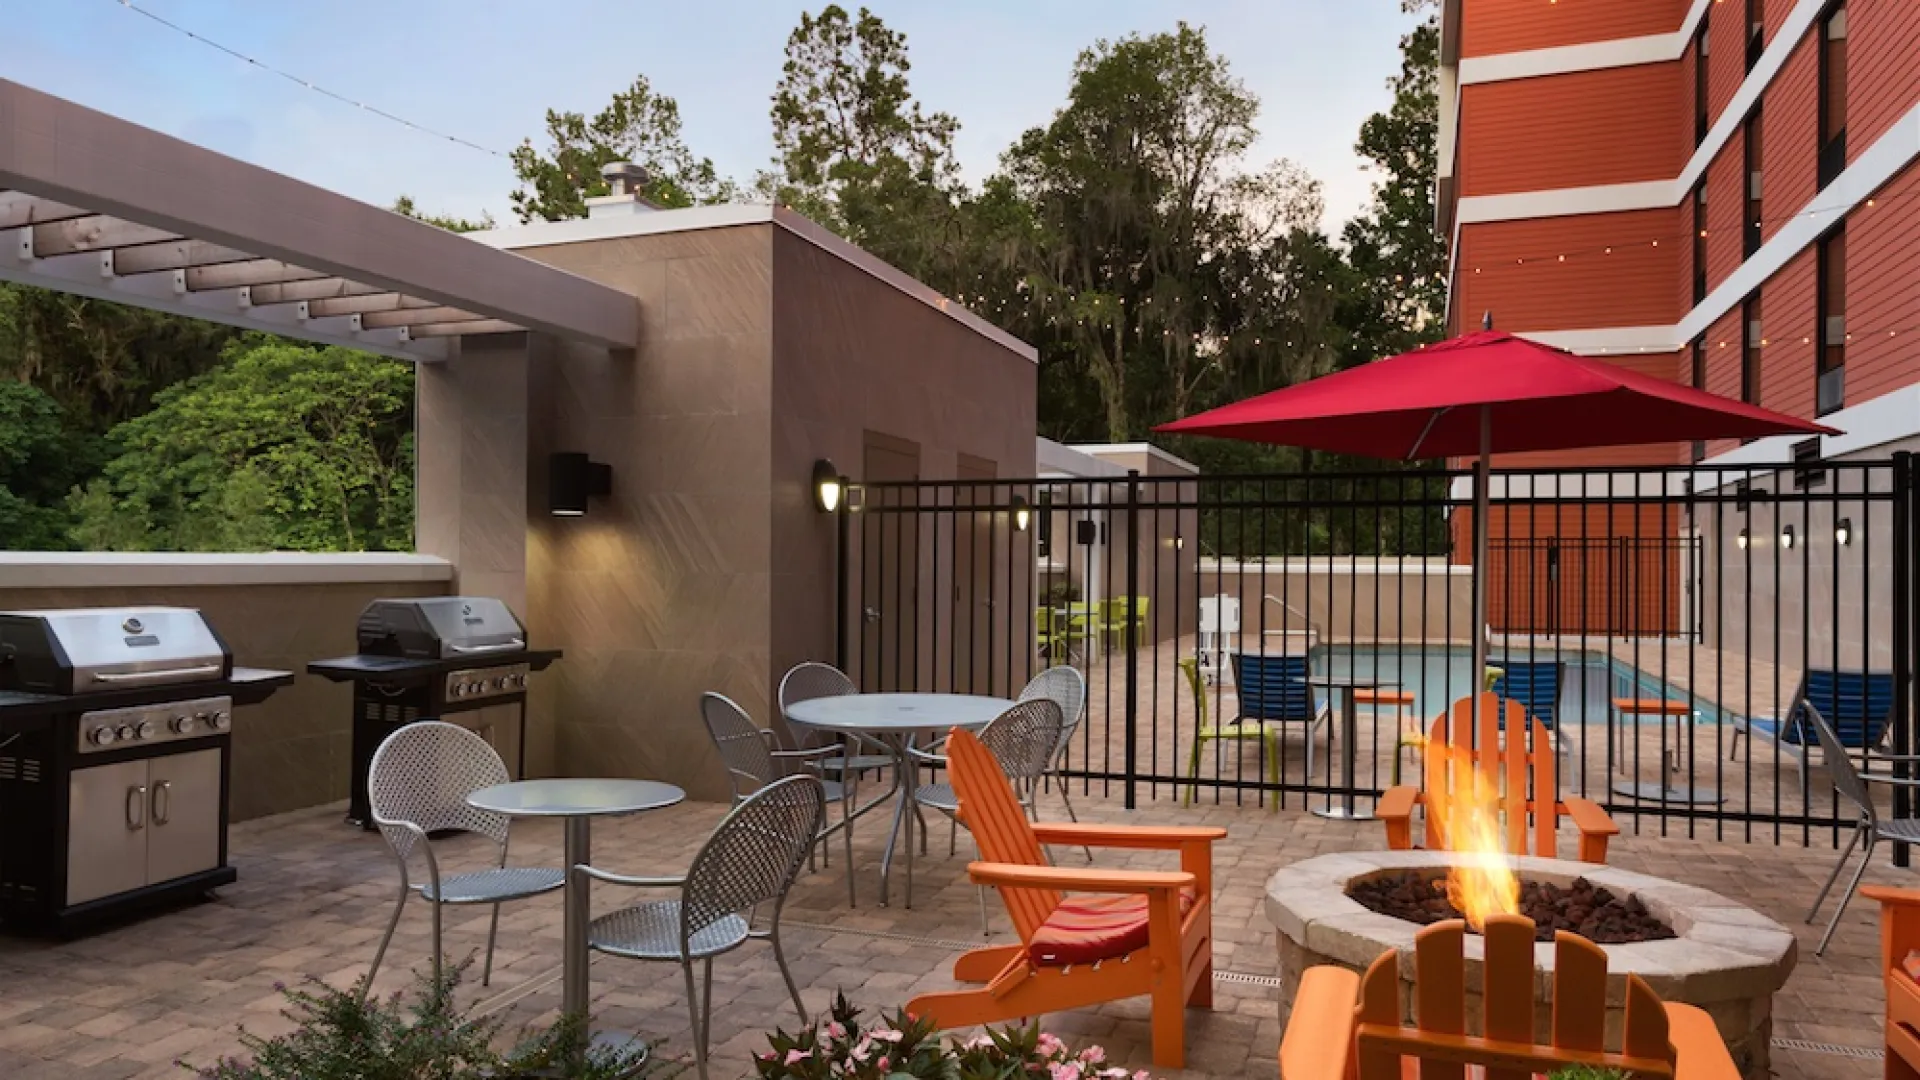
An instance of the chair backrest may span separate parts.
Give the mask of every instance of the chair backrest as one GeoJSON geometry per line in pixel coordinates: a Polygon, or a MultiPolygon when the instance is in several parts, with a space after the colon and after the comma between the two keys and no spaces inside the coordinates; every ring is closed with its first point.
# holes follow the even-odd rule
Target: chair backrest
{"type": "Polygon", "coordinates": [[[1050,698],[1039,697],[1020,701],[996,718],[981,730],[979,737],[1007,776],[1017,787],[1026,788],[1039,780],[1048,770],[1060,744],[1063,725],[1060,706],[1050,698]]]}
{"type": "Polygon", "coordinates": [[[1023,702],[1042,698],[1053,701],[1060,709],[1062,720],[1058,751],[1063,751],[1083,718],[1087,693],[1085,677],[1079,670],[1071,666],[1062,665],[1049,668],[1036,675],[1023,689],[1018,700],[1023,702]]]}
{"type": "Polygon", "coordinates": [[[465,801],[472,792],[511,780],[503,761],[483,737],[461,726],[443,721],[419,721],[398,728],[377,747],[369,766],[368,793],[372,814],[388,843],[404,861],[420,838],[410,830],[388,826],[388,822],[409,822],[429,834],[449,829],[486,835],[498,844],[506,841],[510,824],[506,816],[476,809],[465,801]]]}
{"type": "Polygon", "coordinates": [[[1200,663],[1197,658],[1189,657],[1178,660],[1176,665],[1184,677],[1194,702],[1196,724],[1203,722],[1208,715],[1208,695],[1205,680],[1200,668],[1200,663]]]}
{"type": "Polygon", "coordinates": [[[1046,606],[1036,606],[1034,610],[1035,630],[1040,635],[1051,635],[1053,628],[1054,610],[1046,606]]]}
{"type": "Polygon", "coordinates": [[[1285,721],[1314,719],[1317,711],[1314,696],[1307,682],[1308,662],[1305,656],[1232,653],[1232,660],[1241,716],[1249,719],[1285,721]]]}
{"type": "Polygon", "coordinates": [[[689,866],[682,895],[682,950],[700,932],[728,915],[744,914],[761,904],[774,902],[777,913],[827,818],[824,789],[818,778],[802,774],[772,782],[735,806],[718,824],[689,866]]]}
{"type": "MultiPolygon", "coordinates": [[[[949,774],[959,803],[959,814],[974,838],[983,861],[1028,866],[1046,866],[1045,856],[1010,782],[987,746],[976,735],[955,728],[947,743],[949,774]]],[[[998,890],[1021,939],[1027,941],[1060,903],[1060,894],[1053,889],[1002,888],[998,890]]]]}
{"type": "Polygon", "coordinates": [[[1853,804],[1854,809],[1868,822],[1877,822],[1877,814],[1869,791],[1853,760],[1852,752],[1859,748],[1847,746],[1820,710],[1807,703],[1804,709],[1805,718],[1815,732],[1822,747],[1824,761],[1834,789],[1842,798],[1853,804]]]}
{"type": "Polygon", "coordinates": [[[700,708],[703,719],[723,764],[727,769],[736,801],[762,789],[778,775],[767,734],[755,725],[744,709],[724,695],[708,692],[701,695],[700,708]]]}
{"type": "Polygon", "coordinates": [[[1492,692],[1503,700],[1514,700],[1521,704],[1529,717],[1538,720],[1550,729],[1556,725],[1557,706],[1563,681],[1563,664],[1559,661],[1528,661],[1506,660],[1499,665],[1504,671],[1493,683],[1492,692]]]}
{"type": "Polygon", "coordinates": [[[1894,681],[1891,673],[1812,669],[1807,672],[1795,700],[1792,719],[1804,723],[1807,708],[1815,709],[1828,723],[1843,745],[1856,749],[1877,746],[1892,722],[1894,681]]]}
{"type": "Polygon", "coordinates": [[[1420,1060],[1420,1076],[1461,1076],[1460,1065],[1481,1065],[1489,1078],[1546,1075],[1573,1064],[1599,1064],[1644,1078],[1672,1077],[1676,1064],[1665,1006],[1639,975],[1627,975],[1621,1051],[1606,1053],[1607,956],[1602,949],[1576,934],[1556,933],[1549,1043],[1535,1041],[1534,923],[1520,915],[1490,916],[1485,931],[1480,1040],[1465,1042],[1459,1036],[1475,1026],[1468,1021],[1464,923],[1453,919],[1418,930],[1414,951],[1413,1024],[1403,1023],[1398,951],[1389,949],[1371,964],[1362,979],[1357,1003],[1354,1052],[1359,1080],[1401,1080],[1403,1056],[1420,1060]]]}
{"type": "Polygon", "coordinates": [[[786,735],[794,739],[796,745],[821,745],[837,736],[801,725],[796,726],[787,716],[787,711],[793,704],[818,698],[856,695],[860,691],[850,677],[835,666],[821,662],[807,661],[794,666],[782,678],[777,695],[781,718],[787,725],[786,735]]]}
{"type": "MultiPolygon", "coordinates": [[[[1429,734],[1425,756],[1426,790],[1431,794],[1466,791],[1473,782],[1472,769],[1499,790],[1508,852],[1528,855],[1528,809],[1534,809],[1532,854],[1552,858],[1556,851],[1557,799],[1557,762],[1550,731],[1538,718],[1529,721],[1520,702],[1487,693],[1479,695],[1478,738],[1473,737],[1473,699],[1463,697],[1452,704],[1450,714],[1435,718],[1429,734]]],[[[1441,834],[1442,814],[1427,814],[1428,848],[1445,848],[1445,838],[1441,834]]]]}

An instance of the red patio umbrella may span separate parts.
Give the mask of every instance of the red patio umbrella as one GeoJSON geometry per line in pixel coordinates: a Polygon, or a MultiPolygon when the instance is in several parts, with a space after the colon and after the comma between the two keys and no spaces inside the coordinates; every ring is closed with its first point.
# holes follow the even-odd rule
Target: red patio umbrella
{"type": "Polygon", "coordinates": [[[1474,479],[1473,671],[1483,670],[1486,662],[1488,489],[1490,454],[1725,438],[1751,438],[1783,434],[1840,434],[1828,427],[1700,391],[1499,331],[1483,330],[1234,403],[1157,427],[1158,432],[1203,435],[1377,457],[1405,459],[1477,455],[1474,479]]]}

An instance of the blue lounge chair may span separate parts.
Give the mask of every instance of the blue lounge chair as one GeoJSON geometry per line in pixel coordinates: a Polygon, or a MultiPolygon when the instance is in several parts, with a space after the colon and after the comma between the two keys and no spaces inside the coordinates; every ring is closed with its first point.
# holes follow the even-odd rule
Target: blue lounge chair
{"type": "Polygon", "coordinates": [[[1559,661],[1490,660],[1504,672],[1493,681],[1492,692],[1502,701],[1512,700],[1521,704],[1531,718],[1539,720],[1549,731],[1556,728],[1557,710],[1563,679],[1563,664],[1559,661]]]}
{"type": "Polygon", "coordinates": [[[1773,742],[1782,754],[1804,769],[1807,750],[1819,743],[1806,709],[1810,705],[1828,721],[1842,745],[1854,750],[1879,748],[1892,725],[1894,680],[1891,673],[1809,669],[1785,711],[1785,722],[1773,717],[1734,718],[1729,759],[1736,757],[1741,735],[1757,736],[1773,742]]]}
{"type": "Polygon", "coordinates": [[[1314,775],[1314,733],[1329,717],[1328,703],[1316,699],[1308,682],[1308,663],[1304,656],[1233,653],[1231,657],[1239,705],[1236,722],[1252,721],[1262,723],[1297,723],[1306,725],[1306,774],[1309,779],[1314,775]]]}

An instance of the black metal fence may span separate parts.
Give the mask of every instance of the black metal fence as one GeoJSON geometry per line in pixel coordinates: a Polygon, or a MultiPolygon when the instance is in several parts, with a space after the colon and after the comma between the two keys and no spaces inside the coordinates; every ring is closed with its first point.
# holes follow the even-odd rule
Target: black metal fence
{"type": "Polygon", "coordinates": [[[1286,807],[1365,815],[1388,785],[1419,782],[1420,736],[1436,715],[1495,675],[1552,729],[1561,790],[1600,801],[1624,828],[1752,840],[1831,841],[1856,815],[1836,800],[1796,703],[1821,694],[1859,758],[1914,749],[1915,463],[1904,453],[1890,460],[1731,467],[1495,472],[1488,567],[1472,568],[1470,474],[1451,470],[1246,476],[1140,475],[870,484],[852,491],[845,513],[841,660],[864,688],[1013,695],[1040,669],[1064,662],[1086,675],[1089,707],[1068,751],[1068,774],[1079,788],[1135,806],[1154,800],[1286,807]],[[1473,574],[1489,574],[1489,672],[1471,672],[1473,574]]]}

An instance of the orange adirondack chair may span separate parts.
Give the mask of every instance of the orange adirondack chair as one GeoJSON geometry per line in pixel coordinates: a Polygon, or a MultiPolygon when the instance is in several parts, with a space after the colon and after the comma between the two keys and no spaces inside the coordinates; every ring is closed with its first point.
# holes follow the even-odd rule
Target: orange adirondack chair
{"type": "MultiPolygon", "coordinates": [[[[1556,760],[1549,730],[1537,720],[1529,720],[1521,703],[1509,699],[1503,704],[1493,693],[1482,693],[1480,700],[1480,737],[1476,749],[1466,741],[1471,727],[1472,701],[1464,697],[1453,704],[1450,715],[1435,719],[1426,746],[1426,790],[1462,791],[1476,765],[1483,777],[1501,786],[1508,852],[1527,855],[1529,814],[1533,825],[1532,855],[1555,857],[1558,816],[1570,816],[1579,832],[1578,860],[1605,864],[1608,840],[1619,828],[1596,802],[1573,796],[1543,804],[1537,795],[1556,791],[1556,760]],[[1520,733],[1531,730],[1531,750],[1520,733]]],[[[1428,802],[1425,792],[1410,786],[1394,786],[1384,793],[1375,812],[1385,822],[1390,849],[1403,850],[1413,847],[1411,818],[1415,806],[1428,802]]],[[[1426,823],[1426,845],[1430,850],[1445,847],[1437,815],[1429,812],[1426,823]]]]}
{"type": "Polygon", "coordinates": [[[1616,1069],[1654,1080],[1739,1080],[1739,1073],[1710,1016],[1695,1006],[1662,1002],[1639,976],[1628,975],[1621,1051],[1605,1051],[1607,957],[1602,949],[1576,934],[1556,934],[1550,1042],[1536,1042],[1534,988],[1534,924],[1521,915],[1495,915],[1486,925],[1482,1034],[1468,1036],[1464,922],[1455,920],[1428,926],[1415,935],[1414,1024],[1403,1022],[1397,950],[1387,949],[1362,976],[1344,968],[1321,965],[1304,972],[1279,1052],[1281,1080],[1459,1080],[1472,1065],[1489,1080],[1524,1080],[1575,1064],[1616,1069]]]}
{"type": "Polygon", "coordinates": [[[1860,893],[1881,903],[1881,967],[1886,1001],[1885,1032],[1885,1076],[1890,1080],[1920,1080],[1920,984],[1915,973],[1920,970],[1920,893],[1920,891],[1871,885],[1860,888],[1860,893]]]}
{"type": "Polygon", "coordinates": [[[974,735],[956,729],[947,743],[949,772],[960,804],[960,816],[973,835],[983,858],[967,867],[973,883],[996,886],[1020,938],[1020,944],[971,950],[954,963],[956,981],[986,984],[978,989],[921,995],[908,1003],[907,1012],[948,1028],[1012,1020],[1143,995],[1152,995],[1152,1055],[1156,1067],[1184,1067],[1185,1007],[1212,1007],[1211,844],[1227,834],[1218,827],[1137,827],[1029,823],[1000,766],[974,735]],[[1042,850],[1042,844],[1178,851],[1182,868],[1176,872],[1050,867],[1042,850]]]}

